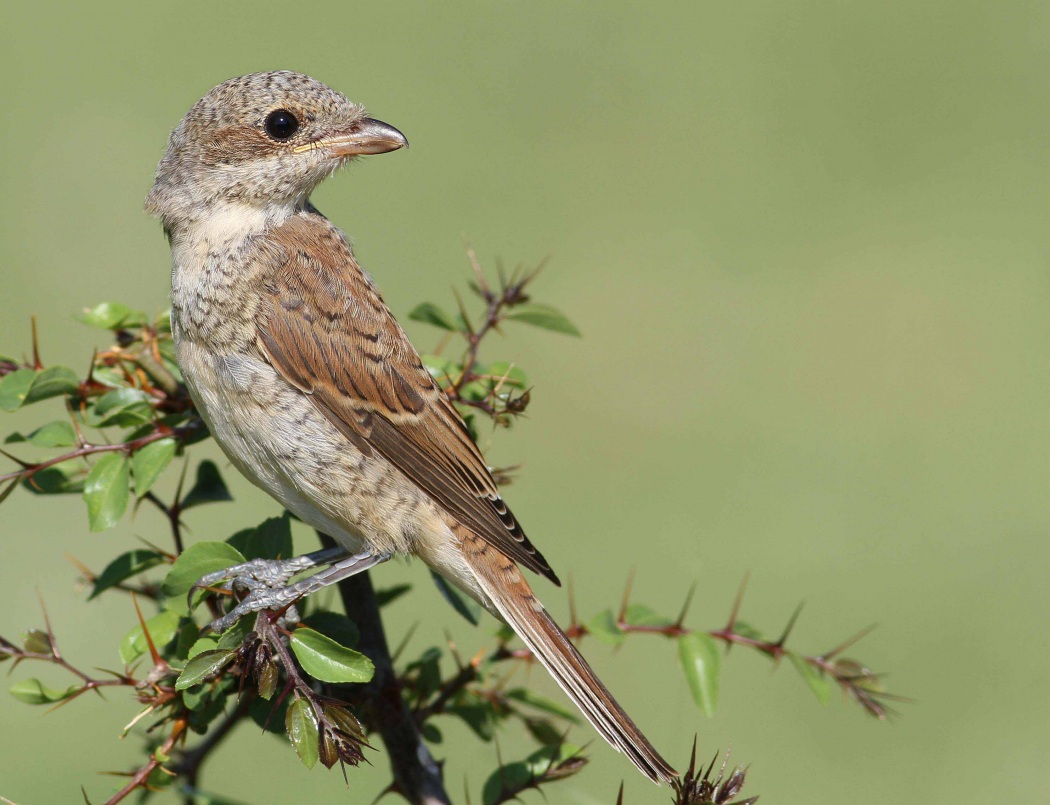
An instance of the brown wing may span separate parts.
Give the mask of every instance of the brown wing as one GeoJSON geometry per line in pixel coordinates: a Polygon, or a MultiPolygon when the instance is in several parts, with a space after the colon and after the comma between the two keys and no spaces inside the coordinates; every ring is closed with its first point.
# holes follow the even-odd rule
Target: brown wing
{"type": "Polygon", "coordinates": [[[560,584],[544,557],[533,547],[501,497],[482,456],[456,410],[430,376],[414,348],[356,261],[341,233],[320,215],[302,214],[291,218],[266,237],[267,263],[281,267],[267,278],[257,324],[259,345],[272,365],[291,383],[309,395],[320,410],[362,453],[382,455],[461,523],[512,559],[560,584]]]}

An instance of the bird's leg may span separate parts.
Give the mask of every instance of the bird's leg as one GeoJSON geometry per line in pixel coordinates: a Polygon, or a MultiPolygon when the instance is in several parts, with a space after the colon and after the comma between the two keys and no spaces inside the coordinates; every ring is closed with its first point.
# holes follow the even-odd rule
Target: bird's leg
{"type": "Polygon", "coordinates": [[[244,615],[266,609],[277,610],[286,609],[285,619],[291,622],[299,620],[293,604],[299,599],[350,576],[367,570],[389,559],[392,554],[367,551],[352,555],[342,547],[325,549],[284,560],[256,559],[209,574],[199,579],[191,589],[190,598],[198,590],[228,582],[232,592],[248,592],[229,613],[209,624],[211,630],[220,633],[225,631],[244,615]],[[321,566],[327,567],[295,583],[289,583],[292,577],[304,571],[321,566]]]}

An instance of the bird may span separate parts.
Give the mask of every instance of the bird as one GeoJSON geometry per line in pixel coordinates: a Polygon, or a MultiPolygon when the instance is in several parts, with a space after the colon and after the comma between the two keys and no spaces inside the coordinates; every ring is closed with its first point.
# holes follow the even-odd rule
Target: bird
{"type": "Polygon", "coordinates": [[[537,598],[521,568],[560,583],[544,556],[530,541],[502,497],[482,455],[457,410],[432,377],[370,277],[358,264],[346,235],[311,205],[310,194],[322,181],[359,156],[395,151],[409,145],[404,135],[320,81],[298,72],[269,70],[230,79],[211,89],[191,108],[171,134],[146,201],[146,211],[160,218],[172,255],[171,323],[177,362],[199,414],[234,467],[303,521],[334,538],[339,547],[272,566],[252,563],[215,574],[225,580],[247,571],[274,589],[255,590],[217,626],[222,629],[247,612],[290,603],[305,594],[395,556],[416,557],[512,628],[597,731],[654,783],[669,782],[677,775],[625,712],[537,598]],[[284,584],[295,573],[319,563],[329,568],[295,584],[284,584]]]}

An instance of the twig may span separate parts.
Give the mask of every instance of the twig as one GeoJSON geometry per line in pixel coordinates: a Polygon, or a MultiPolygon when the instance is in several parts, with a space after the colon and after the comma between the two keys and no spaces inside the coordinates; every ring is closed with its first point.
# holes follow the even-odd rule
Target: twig
{"type": "MultiPolygon", "coordinates": [[[[361,631],[357,649],[369,657],[375,665],[375,676],[366,686],[355,686],[355,692],[359,692],[364,703],[363,714],[369,726],[377,729],[387,749],[394,779],[391,790],[398,792],[414,805],[448,805],[450,800],[444,788],[440,764],[432,757],[420,733],[415,719],[401,695],[369,573],[365,572],[339,582],[339,591],[346,611],[361,631]]],[[[319,533],[323,547],[331,547],[337,545],[330,537],[319,533]]]]}

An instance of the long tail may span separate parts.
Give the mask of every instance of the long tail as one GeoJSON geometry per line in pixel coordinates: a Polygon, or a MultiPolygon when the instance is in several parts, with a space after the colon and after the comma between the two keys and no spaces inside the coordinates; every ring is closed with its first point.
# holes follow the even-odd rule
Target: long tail
{"type": "Polygon", "coordinates": [[[677,776],[675,770],[662,758],[605,687],[573,644],[543,608],[515,563],[477,536],[460,532],[463,554],[479,585],[499,613],[518,635],[595,728],[613,747],[627,755],[640,771],[655,783],[668,782],[677,776]]]}

